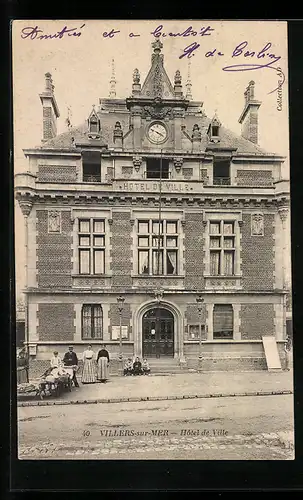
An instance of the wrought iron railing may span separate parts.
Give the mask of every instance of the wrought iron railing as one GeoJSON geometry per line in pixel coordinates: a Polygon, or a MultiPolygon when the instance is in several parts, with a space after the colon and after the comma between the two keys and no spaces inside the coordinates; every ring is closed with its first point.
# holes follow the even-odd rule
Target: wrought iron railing
{"type": "Polygon", "coordinates": [[[213,185],[230,185],[231,183],[231,178],[229,177],[214,177],[213,180],[213,185]]]}
{"type": "Polygon", "coordinates": [[[86,182],[97,183],[101,182],[101,175],[95,175],[87,174],[83,174],[83,182],[86,182]]]}

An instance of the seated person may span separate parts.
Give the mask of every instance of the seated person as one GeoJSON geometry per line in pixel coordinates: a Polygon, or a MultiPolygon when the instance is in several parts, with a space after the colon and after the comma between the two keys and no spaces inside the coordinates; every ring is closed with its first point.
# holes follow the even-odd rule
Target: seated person
{"type": "Polygon", "coordinates": [[[58,368],[62,367],[62,361],[58,354],[58,351],[54,351],[53,353],[53,357],[51,358],[50,363],[51,368],[58,368]]]}
{"type": "Polygon", "coordinates": [[[136,358],[133,364],[133,375],[139,375],[143,374],[142,367],[142,365],[140,361],[139,357],[136,357],[136,358]]]}
{"type": "Polygon", "coordinates": [[[125,364],[124,367],[124,375],[131,375],[133,371],[133,367],[132,363],[131,358],[128,358],[128,359],[125,364]]]}
{"type": "Polygon", "coordinates": [[[142,363],[142,368],[143,372],[145,375],[150,373],[150,369],[147,359],[145,358],[142,363]]]}

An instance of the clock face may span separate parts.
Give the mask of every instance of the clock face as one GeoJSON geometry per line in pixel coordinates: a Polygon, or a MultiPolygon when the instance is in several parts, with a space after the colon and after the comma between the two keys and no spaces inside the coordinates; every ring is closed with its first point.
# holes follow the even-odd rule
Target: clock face
{"type": "Polygon", "coordinates": [[[148,138],[153,142],[157,144],[163,143],[167,138],[167,131],[165,127],[160,123],[154,123],[149,127],[148,132],[148,138]]]}

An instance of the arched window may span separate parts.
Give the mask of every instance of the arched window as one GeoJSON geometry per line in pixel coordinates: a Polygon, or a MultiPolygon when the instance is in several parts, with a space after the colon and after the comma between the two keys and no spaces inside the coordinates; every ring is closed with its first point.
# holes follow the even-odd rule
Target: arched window
{"type": "Polygon", "coordinates": [[[233,309],[232,305],[228,304],[215,304],[213,311],[213,339],[233,339],[233,309]]]}
{"type": "Polygon", "coordinates": [[[82,308],[82,339],[103,339],[103,313],[101,305],[97,304],[85,304],[82,308]]]}

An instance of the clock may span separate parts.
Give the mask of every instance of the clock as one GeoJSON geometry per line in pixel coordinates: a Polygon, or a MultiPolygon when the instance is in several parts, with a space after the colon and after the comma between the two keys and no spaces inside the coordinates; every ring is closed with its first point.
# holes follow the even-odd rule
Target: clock
{"type": "Polygon", "coordinates": [[[163,124],[156,122],[152,124],[151,124],[148,130],[148,137],[150,141],[156,144],[160,144],[166,141],[167,137],[167,130],[166,128],[163,124]]]}

